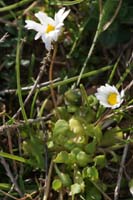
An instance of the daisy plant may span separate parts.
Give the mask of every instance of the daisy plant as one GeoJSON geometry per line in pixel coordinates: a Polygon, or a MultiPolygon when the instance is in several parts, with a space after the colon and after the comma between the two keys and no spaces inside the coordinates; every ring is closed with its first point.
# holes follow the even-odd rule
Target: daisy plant
{"type": "Polygon", "coordinates": [[[95,93],[96,98],[101,102],[99,103],[105,107],[114,109],[120,107],[121,103],[122,105],[124,94],[124,90],[122,90],[119,94],[119,92],[115,86],[112,86],[108,84],[105,84],[105,86],[101,86],[97,89],[97,93],[95,93]]]}
{"type": "Polygon", "coordinates": [[[26,22],[25,28],[27,28],[29,30],[34,30],[38,33],[35,36],[35,40],[41,38],[44,43],[47,50],[50,51],[53,46],[53,43],[58,41],[58,39],[62,32],[62,29],[64,25],[63,21],[68,15],[70,11],[70,10],[65,11],[65,8],[63,6],[57,13],[56,12],[53,20],[51,17],[47,16],[47,14],[43,12],[39,11],[39,12],[35,14],[35,17],[41,22],[39,23],[38,23],[34,21],[30,20],[26,20],[25,22],[26,22]]]}

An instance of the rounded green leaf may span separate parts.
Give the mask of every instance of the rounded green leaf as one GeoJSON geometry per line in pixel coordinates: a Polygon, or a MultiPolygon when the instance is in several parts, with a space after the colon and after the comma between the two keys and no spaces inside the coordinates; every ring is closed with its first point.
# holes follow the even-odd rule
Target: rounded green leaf
{"type": "Polygon", "coordinates": [[[65,99],[68,104],[71,104],[80,105],[81,101],[81,95],[79,90],[77,89],[73,90],[72,89],[68,90],[65,94],[65,99]]]}
{"type": "Polygon", "coordinates": [[[56,159],[55,157],[54,162],[59,163],[67,163],[68,161],[68,152],[64,151],[61,151],[61,152],[57,154],[56,159]]]}
{"type": "Polygon", "coordinates": [[[106,163],[107,163],[105,155],[99,155],[95,157],[94,160],[96,166],[100,166],[101,168],[105,167],[106,163]]]}
{"type": "Polygon", "coordinates": [[[62,183],[60,179],[55,179],[52,183],[52,190],[53,188],[56,192],[57,191],[62,187],[62,183]]]}
{"type": "Polygon", "coordinates": [[[90,161],[91,157],[83,151],[80,151],[77,155],[76,157],[78,165],[82,167],[85,167],[88,163],[90,161]]]}
{"type": "Polygon", "coordinates": [[[69,126],[67,122],[68,121],[63,120],[59,119],[61,120],[58,120],[55,124],[53,131],[53,136],[56,137],[64,133],[68,132],[69,128],[69,126]]]}
{"type": "Polygon", "coordinates": [[[71,191],[72,195],[79,194],[81,192],[81,188],[80,184],[76,183],[72,185],[71,186],[71,191]]]}
{"type": "Polygon", "coordinates": [[[83,169],[82,174],[83,178],[88,178],[92,181],[96,181],[100,178],[99,177],[98,171],[95,166],[91,166],[93,167],[87,167],[83,169]]]}
{"type": "Polygon", "coordinates": [[[69,124],[70,130],[74,132],[75,134],[84,135],[84,129],[80,121],[77,119],[73,117],[69,120],[69,124]]]}

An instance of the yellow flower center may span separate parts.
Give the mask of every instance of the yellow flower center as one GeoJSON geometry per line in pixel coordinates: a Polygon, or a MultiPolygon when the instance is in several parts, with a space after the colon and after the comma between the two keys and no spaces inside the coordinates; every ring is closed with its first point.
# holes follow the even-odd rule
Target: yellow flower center
{"type": "Polygon", "coordinates": [[[117,104],[117,95],[119,94],[115,93],[110,93],[108,96],[107,100],[110,105],[113,105],[117,104]]]}
{"type": "Polygon", "coordinates": [[[55,30],[55,27],[52,25],[48,24],[46,31],[46,33],[48,33],[55,30]]]}

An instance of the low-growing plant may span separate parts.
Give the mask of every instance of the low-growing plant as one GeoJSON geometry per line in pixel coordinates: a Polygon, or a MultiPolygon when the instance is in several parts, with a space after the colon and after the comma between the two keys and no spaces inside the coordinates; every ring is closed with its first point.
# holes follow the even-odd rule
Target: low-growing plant
{"type": "Polygon", "coordinates": [[[103,111],[100,117],[97,118],[98,108],[98,101],[94,95],[87,95],[84,90],[83,86],[79,89],[69,89],[64,95],[64,105],[56,108],[55,112],[58,112],[59,118],[58,120],[53,119],[50,130],[47,144],[52,156],[52,161],[54,164],[54,175],[52,183],[52,188],[58,192],[63,191],[63,195],[67,194],[68,196],[72,196],[72,200],[77,194],[82,199],[88,200],[93,199],[97,200],[102,199],[102,194],[105,198],[110,199],[110,197],[106,195],[106,191],[109,189],[106,183],[102,180],[102,176],[101,171],[114,164],[117,165],[119,162],[119,157],[115,151],[121,149],[125,142],[129,142],[124,140],[124,134],[123,130],[119,126],[119,124],[122,120],[124,116],[124,112],[122,112],[122,107],[116,111],[114,110],[103,111]],[[117,115],[118,117],[121,112],[121,119],[117,120],[117,115]]]}

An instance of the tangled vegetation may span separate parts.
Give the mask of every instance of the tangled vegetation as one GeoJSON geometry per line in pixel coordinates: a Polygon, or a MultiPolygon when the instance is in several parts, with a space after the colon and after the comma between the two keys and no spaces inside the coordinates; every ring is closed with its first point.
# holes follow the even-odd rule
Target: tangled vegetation
{"type": "Polygon", "coordinates": [[[65,200],[133,200],[133,158],[132,154],[133,150],[133,89],[133,39],[132,35],[133,31],[133,4],[132,0],[72,0],[65,1],[59,0],[27,0],[15,1],[1,0],[0,3],[0,50],[1,63],[0,66],[0,123],[0,199],[6,200],[15,199],[26,200],[30,199],[37,200],[52,200],[54,199],[65,200]]]}

